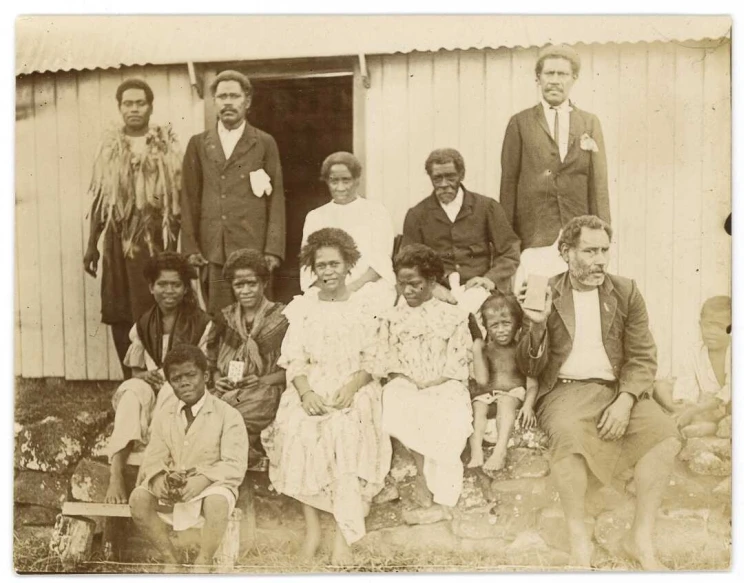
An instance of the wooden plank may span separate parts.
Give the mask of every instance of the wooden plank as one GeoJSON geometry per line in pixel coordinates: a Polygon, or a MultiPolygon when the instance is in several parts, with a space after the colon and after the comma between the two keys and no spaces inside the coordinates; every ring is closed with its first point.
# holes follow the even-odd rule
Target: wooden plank
{"type": "MultiPolygon", "coordinates": [[[[365,150],[366,146],[365,129],[364,120],[365,122],[366,93],[367,89],[364,85],[358,60],[354,65],[353,75],[352,96],[353,106],[352,116],[353,152],[356,157],[361,161],[365,159],[365,150]]],[[[366,172],[363,172],[362,180],[360,182],[360,196],[367,197],[366,186],[366,172]]]]}
{"type": "Polygon", "coordinates": [[[18,79],[16,89],[16,237],[17,243],[16,248],[21,339],[21,364],[20,373],[24,378],[43,377],[43,353],[40,268],[39,261],[40,251],[38,227],[37,171],[35,161],[36,139],[34,128],[34,76],[18,79]]]}
{"type": "Polygon", "coordinates": [[[699,337],[698,315],[700,310],[701,236],[702,179],[703,101],[703,74],[704,60],[702,50],[676,44],[675,75],[677,81],[674,96],[675,120],[674,224],[673,289],[672,296],[674,319],[672,354],[673,371],[677,373],[691,346],[699,337]]]}
{"type": "MultiPolygon", "coordinates": [[[[431,194],[432,186],[424,167],[426,159],[431,151],[435,148],[434,141],[434,107],[433,84],[434,55],[429,52],[417,52],[409,55],[408,62],[408,102],[407,106],[408,136],[409,134],[407,155],[409,172],[408,189],[403,197],[409,207],[414,205],[431,194]]],[[[395,222],[400,223],[399,232],[402,226],[402,218],[395,222]]]]}
{"type": "Polygon", "coordinates": [[[470,189],[476,192],[493,196],[493,193],[486,193],[485,189],[487,165],[485,155],[485,142],[494,138],[485,134],[485,53],[481,50],[469,50],[460,52],[459,87],[460,100],[459,107],[460,152],[465,160],[466,170],[466,176],[464,182],[470,189]]]}
{"type": "Polygon", "coordinates": [[[62,295],[63,304],[65,377],[72,380],[87,378],[85,346],[85,281],[86,275],[83,270],[82,260],[85,248],[81,236],[82,228],[81,217],[84,213],[85,191],[80,188],[79,132],[80,122],[78,114],[77,73],[72,72],[57,74],[57,132],[59,145],[59,194],[60,198],[59,219],[61,231],[62,295]]]}
{"type": "Polygon", "coordinates": [[[622,82],[619,89],[620,109],[620,126],[623,130],[618,137],[618,192],[622,192],[622,199],[619,203],[619,216],[615,224],[619,265],[618,274],[635,279],[642,294],[645,292],[646,227],[646,183],[647,167],[646,150],[648,135],[646,121],[647,80],[646,73],[647,45],[642,44],[622,45],[620,52],[620,71],[622,82]]]}
{"type": "Polygon", "coordinates": [[[59,183],[59,148],[56,123],[57,118],[55,80],[51,73],[37,77],[34,86],[34,101],[35,105],[34,126],[36,147],[35,152],[39,231],[41,238],[39,249],[39,260],[41,288],[42,344],[43,352],[44,376],[63,377],[65,373],[65,363],[64,352],[65,346],[63,309],[60,212],[59,183]]]}
{"type": "MultiPolygon", "coordinates": [[[[594,109],[602,128],[607,156],[608,182],[612,226],[616,229],[620,223],[619,199],[625,194],[618,191],[618,175],[620,163],[618,147],[621,133],[620,118],[620,112],[621,104],[619,94],[621,81],[620,76],[620,67],[619,46],[615,44],[593,46],[593,67],[594,109]]],[[[617,245],[617,237],[614,237],[610,258],[609,271],[613,273],[618,273],[619,259],[617,245]]]]}
{"type": "Polygon", "coordinates": [[[459,124],[459,51],[439,51],[434,54],[433,73],[434,118],[433,119],[435,148],[442,148],[446,147],[459,148],[460,133],[459,124]]]}
{"type": "Polygon", "coordinates": [[[404,216],[410,205],[406,196],[401,196],[400,190],[402,185],[408,184],[409,165],[406,157],[402,154],[408,151],[409,146],[408,141],[407,120],[408,102],[407,83],[408,79],[407,56],[399,54],[383,57],[382,73],[383,79],[383,98],[381,110],[385,143],[383,150],[383,166],[384,170],[382,187],[386,197],[385,204],[392,217],[397,230],[402,228],[404,216]]]}
{"type": "Polygon", "coordinates": [[[86,502],[76,502],[68,501],[63,504],[62,510],[62,514],[66,516],[77,516],[92,517],[96,516],[113,517],[131,517],[131,511],[128,504],[114,504],[86,502]]]}
{"type": "Polygon", "coordinates": [[[387,206],[398,192],[386,193],[383,186],[383,179],[385,170],[384,165],[383,151],[386,146],[385,141],[382,115],[383,99],[383,88],[382,57],[368,57],[367,64],[371,85],[366,91],[365,98],[365,157],[362,161],[365,193],[370,199],[379,200],[387,206]]]}
{"type": "Polygon", "coordinates": [[[731,105],[730,44],[726,43],[712,51],[708,50],[704,60],[704,101],[702,155],[703,189],[702,222],[701,299],[704,300],[715,295],[731,295],[731,237],[723,230],[723,224],[731,209],[731,105]]]}
{"type": "Polygon", "coordinates": [[[671,374],[671,353],[674,312],[671,300],[673,288],[674,192],[674,109],[670,105],[674,99],[675,75],[674,71],[675,57],[672,45],[665,43],[655,43],[649,47],[648,66],[647,134],[649,138],[647,146],[647,161],[648,167],[646,201],[646,288],[644,296],[649,314],[651,330],[658,348],[658,378],[668,378],[671,374]]]}
{"type": "Polygon", "coordinates": [[[154,96],[153,107],[153,113],[151,119],[151,123],[161,125],[165,123],[172,122],[173,117],[173,113],[171,105],[171,95],[168,76],[168,67],[164,66],[149,66],[147,69],[147,82],[153,91],[154,96]]]}
{"type": "Polygon", "coordinates": [[[485,143],[484,147],[486,170],[484,193],[500,200],[501,153],[505,131],[510,117],[529,105],[521,103],[516,105],[512,103],[512,64],[510,50],[506,49],[488,50],[485,57],[485,82],[486,86],[485,95],[485,143]]]}
{"type": "Polygon", "coordinates": [[[537,59],[538,49],[520,49],[511,50],[512,66],[511,84],[512,96],[511,101],[514,112],[517,112],[534,105],[539,101],[541,95],[536,82],[535,69],[535,63],[537,59]]]}
{"type": "MultiPolygon", "coordinates": [[[[84,198],[83,207],[85,211],[84,217],[89,212],[91,200],[87,193],[89,187],[93,162],[101,137],[102,124],[101,115],[101,103],[99,91],[99,71],[85,71],[78,74],[78,119],[86,121],[79,125],[79,156],[80,164],[79,181],[79,191],[84,198]]],[[[87,378],[91,380],[108,379],[108,331],[106,326],[101,323],[100,278],[102,259],[99,263],[99,275],[95,279],[83,274],[85,298],[85,325],[87,378]]],[[[87,219],[83,218],[83,248],[87,247],[89,229],[87,219]]],[[[99,251],[102,247],[102,241],[99,241],[99,251]]]]}
{"type": "Polygon", "coordinates": [[[581,62],[581,66],[578,79],[575,82],[570,95],[571,101],[576,103],[579,108],[592,112],[594,111],[594,85],[593,64],[594,58],[593,45],[578,44],[573,47],[579,55],[581,62]]]}

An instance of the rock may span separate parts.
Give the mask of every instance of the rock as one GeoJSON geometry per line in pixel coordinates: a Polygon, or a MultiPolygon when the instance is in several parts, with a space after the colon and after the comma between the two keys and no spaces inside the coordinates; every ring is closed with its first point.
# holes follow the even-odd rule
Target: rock
{"type": "Polygon", "coordinates": [[[509,480],[493,480],[491,484],[491,500],[498,502],[503,506],[509,505],[518,508],[524,513],[538,510],[551,505],[558,500],[558,494],[553,485],[552,481],[547,478],[524,478],[509,480]]]}
{"type": "Polygon", "coordinates": [[[94,460],[108,462],[108,442],[113,430],[113,422],[111,422],[95,437],[90,451],[88,457],[94,460]]]}
{"type": "Polygon", "coordinates": [[[57,514],[59,513],[59,509],[42,506],[34,505],[16,504],[14,514],[14,529],[24,526],[54,526],[57,514]]]}
{"type": "Polygon", "coordinates": [[[458,542],[451,530],[448,522],[441,522],[436,524],[407,526],[403,525],[369,532],[357,545],[384,554],[387,549],[392,549],[396,551],[419,551],[423,552],[432,551],[451,551],[457,548],[458,542]]]}
{"type": "Polygon", "coordinates": [[[548,546],[544,539],[535,530],[528,530],[518,534],[515,540],[510,543],[505,549],[508,554],[520,554],[527,551],[540,550],[547,550],[548,546]]]}
{"type": "Polygon", "coordinates": [[[688,438],[711,436],[715,435],[717,431],[717,423],[710,421],[701,421],[688,425],[681,429],[681,432],[684,437],[688,438]]]}
{"type": "Polygon", "coordinates": [[[729,475],[729,477],[723,479],[713,490],[713,494],[724,497],[730,498],[732,494],[732,479],[729,475]]]}
{"type": "Polygon", "coordinates": [[[689,461],[689,469],[698,474],[714,476],[730,476],[732,471],[731,460],[723,460],[715,454],[710,452],[701,452],[696,455],[689,461]]]}
{"type": "Polygon", "coordinates": [[[405,523],[409,525],[426,525],[444,521],[448,521],[452,519],[452,512],[447,508],[438,504],[435,504],[427,508],[417,507],[410,507],[404,506],[402,510],[402,518],[405,523]]]}
{"type": "Polygon", "coordinates": [[[384,487],[374,498],[372,502],[373,505],[382,504],[400,499],[400,495],[397,487],[394,481],[388,476],[384,487]]]}
{"type": "Polygon", "coordinates": [[[404,522],[402,515],[403,507],[399,500],[385,503],[372,505],[370,512],[365,521],[367,531],[369,532],[402,525],[404,522]]]}
{"type": "Polygon", "coordinates": [[[14,500],[16,504],[30,504],[60,509],[67,497],[68,489],[68,483],[66,479],[60,476],[27,470],[23,470],[15,472],[14,483],[14,500]]]}
{"type": "Polygon", "coordinates": [[[391,467],[389,475],[396,482],[401,482],[409,478],[417,476],[417,471],[412,454],[397,440],[393,440],[393,453],[391,467]]]}
{"type": "Polygon", "coordinates": [[[459,514],[454,517],[451,524],[452,532],[458,537],[468,539],[504,539],[508,533],[508,525],[507,521],[499,520],[497,513],[491,513],[489,508],[459,514]]]}
{"type": "Polygon", "coordinates": [[[549,475],[549,463],[547,458],[539,449],[521,448],[512,448],[507,451],[506,465],[503,469],[497,472],[485,472],[495,480],[529,478],[539,478],[549,475]]]}
{"type": "Polygon", "coordinates": [[[563,566],[568,564],[570,560],[570,556],[568,553],[551,548],[547,544],[540,534],[534,530],[526,530],[518,534],[515,540],[510,543],[505,549],[506,563],[510,565],[535,568],[553,566],[563,566]]]}
{"type": "Polygon", "coordinates": [[[722,458],[731,458],[731,439],[715,437],[696,437],[688,440],[683,448],[678,455],[678,458],[684,461],[690,461],[702,452],[710,452],[722,458]]]}
{"type": "MultiPolygon", "coordinates": [[[[687,509],[669,509],[659,511],[655,525],[654,542],[660,560],[674,569],[700,569],[701,564],[728,565],[730,557],[730,528],[722,513],[704,509],[691,510],[687,509]]],[[[594,534],[597,541],[606,551],[615,556],[625,556],[621,546],[622,538],[631,530],[634,509],[631,505],[601,514],[598,518],[594,534]]]]}
{"type": "Polygon", "coordinates": [[[717,427],[716,436],[722,438],[732,438],[732,419],[731,415],[728,415],[719,422],[717,427]]]}
{"type": "Polygon", "coordinates": [[[80,501],[91,502],[103,502],[109,484],[110,470],[108,465],[87,459],[83,459],[78,464],[70,480],[71,486],[71,492],[73,499],[80,501]]]}
{"type": "MultiPolygon", "coordinates": [[[[515,423],[515,426],[507,444],[507,448],[528,448],[533,449],[546,450],[548,446],[548,439],[545,433],[539,428],[528,430],[523,429],[515,423]]],[[[495,417],[488,420],[484,437],[484,441],[489,444],[496,444],[498,437],[498,432],[495,417]]]]}
{"type": "Polygon", "coordinates": [[[476,472],[468,471],[463,478],[463,486],[462,491],[457,503],[457,508],[464,509],[487,506],[488,502],[485,495],[483,486],[476,472]]]}
{"type": "Polygon", "coordinates": [[[677,459],[662,498],[662,505],[666,508],[687,508],[692,509],[709,507],[713,504],[718,504],[713,494],[713,490],[721,479],[716,477],[698,475],[690,471],[685,462],[677,459]]]}
{"type": "Polygon", "coordinates": [[[610,486],[601,486],[603,487],[589,489],[586,500],[586,512],[592,516],[596,516],[602,512],[614,509],[630,502],[630,497],[626,494],[610,486]]]}
{"type": "MultiPolygon", "coordinates": [[[[561,551],[570,552],[570,547],[566,523],[563,511],[560,506],[552,506],[542,510],[539,515],[538,522],[538,531],[540,535],[546,542],[550,546],[561,551]]],[[[590,538],[595,528],[595,519],[588,515],[585,519],[587,531],[590,538]]]]}

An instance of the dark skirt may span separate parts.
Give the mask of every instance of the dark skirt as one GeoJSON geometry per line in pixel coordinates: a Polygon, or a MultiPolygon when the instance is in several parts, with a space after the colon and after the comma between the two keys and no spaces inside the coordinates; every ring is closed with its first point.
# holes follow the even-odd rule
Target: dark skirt
{"type": "Polygon", "coordinates": [[[671,437],[680,437],[675,422],[652,398],[641,398],[633,407],[627,429],[623,438],[613,441],[599,439],[597,426],[603,412],[614,400],[618,394],[617,390],[601,384],[587,382],[559,383],[539,401],[537,413],[538,422],[549,438],[551,458],[553,463],[569,455],[579,455],[584,458],[589,469],[604,484],[611,484],[613,478],[635,465],[655,445],[671,437]]]}

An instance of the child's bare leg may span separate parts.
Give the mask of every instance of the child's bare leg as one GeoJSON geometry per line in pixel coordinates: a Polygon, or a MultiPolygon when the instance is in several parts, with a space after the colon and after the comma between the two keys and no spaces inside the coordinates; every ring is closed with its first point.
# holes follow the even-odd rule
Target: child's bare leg
{"type": "Polygon", "coordinates": [[[421,454],[410,449],[417,469],[417,475],[415,481],[415,486],[413,492],[416,503],[425,508],[432,506],[433,502],[433,496],[426,483],[424,472],[424,456],[421,454]]]}
{"type": "Polygon", "coordinates": [[[497,408],[497,429],[498,435],[497,442],[490,457],[483,466],[485,470],[496,471],[503,469],[506,459],[507,447],[508,441],[511,436],[516,418],[517,410],[521,403],[517,398],[505,394],[499,396],[497,408]]]}
{"type": "Polygon", "coordinates": [[[331,559],[331,563],[336,566],[352,565],[353,561],[353,557],[351,549],[344,537],[337,523],[331,559]]]}
{"type": "Polygon", "coordinates": [[[319,514],[317,509],[307,504],[303,504],[303,509],[306,526],[306,531],[305,538],[300,556],[302,559],[309,560],[313,559],[321,543],[321,530],[319,514]]]}
{"type": "Polygon", "coordinates": [[[483,466],[484,458],[482,444],[487,422],[487,418],[488,404],[480,401],[473,401],[472,404],[474,421],[473,424],[474,429],[469,439],[470,451],[471,457],[467,467],[472,468],[483,466]]]}
{"type": "Polygon", "coordinates": [[[124,477],[124,469],[126,461],[133,446],[133,442],[129,442],[126,447],[112,455],[111,460],[109,484],[105,496],[105,502],[111,504],[126,504],[128,501],[128,495],[126,488],[124,477]]]}

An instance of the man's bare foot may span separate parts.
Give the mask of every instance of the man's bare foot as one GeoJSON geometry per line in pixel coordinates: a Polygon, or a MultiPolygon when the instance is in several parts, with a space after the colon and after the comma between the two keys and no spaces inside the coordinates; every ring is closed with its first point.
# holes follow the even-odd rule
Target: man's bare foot
{"type": "Polygon", "coordinates": [[[471,458],[468,464],[467,463],[467,468],[475,468],[483,466],[484,460],[484,456],[482,446],[477,448],[471,448],[471,458]]]}
{"type": "Polygon", "coordinates": [[[312,561],[315,557],[320,546],[321,540],[321,531],[315,532],[314,530],[306,532],[305,538],[298,557],[303,561],[312,561]]]}
{"type": "Polygon", "coordinates": [[[428,488],[424,476],[416,476],[414,483],[413,497],[416,504],[424,508],[432,507],[433,501],[433,496],[428,488]]]}
{"type": "Polygon", "coordinates": [[[646,571],[667,571],[669,570],[656,556],[653,546],[650,542],[647,544],[641,544],[636,540],[631,532],[624,536],[622,540],[622,548],[632,559],[639,563],[642,569],[646,571]]]}
{"type": "Polygon", "coordinates": [[[335,566],[348,566],[353,564],[353,555],[350,547],[337,527],[331,558],[331,564],[335,566]]]}
{"type": "Polygon", "coordinates": [[[591,560],[593,552],[593,546],[590,540],[582,541],[571,541],[570,567],[589,569],[591,568],[591,560]]]}
{"type": "Polygon", "coordinates": [[[504,468],[506,460],[506,449],[494,448],[493,452],[489,458],[483,466],[483,470],[494,472],[502,470],[504,468]]]}
{"type": "Polygon", "coordinates": [[[128,504],[128,498],[123,476],[119,474],[112,473],[104,500],[107,504],[128,504]]]}

